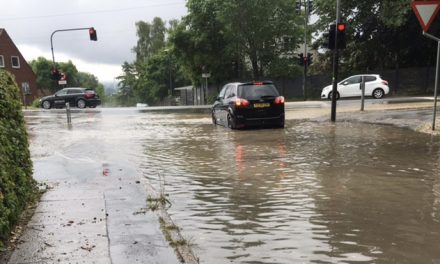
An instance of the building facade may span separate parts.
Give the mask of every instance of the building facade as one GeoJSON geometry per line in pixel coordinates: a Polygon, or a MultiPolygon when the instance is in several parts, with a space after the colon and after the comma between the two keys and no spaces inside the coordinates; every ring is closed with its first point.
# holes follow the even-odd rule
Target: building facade
{"type": "Polygon", "coordinates": [[[24,105],[30,105],[35,99],[40,97],[40,91],[37,86],[36,77],[32,70],[30,66],[24,58],[10,37],[7,33],[5,29],[0,28],[0,69],[5,70],[9,72],[15,76],[15,80],[21,91],[21,95],[22,101],[24,105]]]}

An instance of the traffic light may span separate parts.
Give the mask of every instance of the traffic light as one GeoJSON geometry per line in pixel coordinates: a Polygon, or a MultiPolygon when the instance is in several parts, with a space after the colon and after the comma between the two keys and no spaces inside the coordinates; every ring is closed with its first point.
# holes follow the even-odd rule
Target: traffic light
{"type": "Polygon", "coordinates": [[[313,56],[313,54],[311,53],[307,53],[307,64],[308,66],[312,64],[313,56]]]}
{"type": "Polygon", "coordinates": [[[330,27],[328,35],[328,49],[332,49],[331,50],[335,49],[335,36],[336,26],[335,24],[331,24],[330,27]]]}
{"type": "Polygon", "coordinates": [[[346,24],[344,23],[338,23],[337,27],[338,41],[337,48],[340,49],[345,49],[346,47],[346,33],[345,35],[346,28],[346,24]]]}
{"type": "Polygon", "coordinates": [[[296,4],[295,9],[297,14],[300,14],[301,10],[301,2],[300,1],[296,1],[296,4]]]}
{"type": "Polygon", "coordinates": [[[344,23],[338,23],[337,26],[335,24],[331,24],[330,27],[328,34],[324,34],[324,38],[328,36],[328,45],[327,49],[335,49],[335,35],[337,32],[337,49],[345,49],[346,47],[346,33],[345,35],[346,28],[346,24],[344,23]]]}
{"type": "Polygon", "coordinates": [[[311,13],[313,12],[313,1],[309,0],[308,3],[308,12],[311,13]]]}
{"type": "Polygon", "coordinates": [[[54,68],[56,69],[52,69],[51,74],[51,79],[56,81],[60,80],[62,76],[61,75],[61,74],[58,69],[54,68]]]}
{"type": "Polygon", "coordinates": [[[304,66],[304,61],[305,63],[304,59],[304,55],[301,53],[298,54],[298,60],[299,58],[298,62],[300,66],[304,66]]]}
{"type": "Polygon", "coordinates": [[[96,30],[92,27],[90,29],[89,27],[89,32],[90,40],[93,41],[97,41],[97,34],[96,30]]]}

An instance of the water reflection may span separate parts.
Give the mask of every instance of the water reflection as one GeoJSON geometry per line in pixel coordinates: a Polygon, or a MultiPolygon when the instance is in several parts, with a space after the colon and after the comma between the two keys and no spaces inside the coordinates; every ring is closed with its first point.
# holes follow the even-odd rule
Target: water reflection
{"type": "Polygon", "coordinates": [[[155,173],[165,173],[167,180],[167,190],[171,195],[173,206],[169,211],[198,247],[197,252],[203,263],[351,263],[355,262],[372,263],[424,263],[440,258],[440,246],[435,241],[439,239],[438,195],[438,142],[434,142],[435,154],[428,156],[428,137],[408,131],[389,127],[366,125],[303,123],[289,123],[288,129],[233,131],[204,124],[192,124],[176,119],[171,131],[163,131],[159,137],[167,141],[159,141],[147,136],[144,141],[145,151],[142,162],[145,175],[155,182],[155,173]]]}
{"type": "MultiPolygon", "coordinates": [[[[96,139],[104,146],[119,148],[131,153],[142,174],[159,188],[158,175],[164,176],[168,193],[173,204],[170,211],[175,222],[183,228],[183,234],[195,244],[195,251],[203,263],[440,263],[440,181],[439,177],[440,143],[437,139],[394,127],[343,123],[288,122],[285,129],[273,129],[234,131],[210,125],[210,118],[203,115],[140,113],[133,110],[103,110],[101,114],[75,114],[73,129],[84,133],[75,133],[75,139],[52,140],[54,128],[59,133],[72,133],[64,128],[64,116],[30,117],[29,121],[38,123],[39,136],[62,147],[68,147],[80,137],[96,139]]],[[[33,144],[33,153],[45,154],[48,150],[42,145],[33,144]]]]}

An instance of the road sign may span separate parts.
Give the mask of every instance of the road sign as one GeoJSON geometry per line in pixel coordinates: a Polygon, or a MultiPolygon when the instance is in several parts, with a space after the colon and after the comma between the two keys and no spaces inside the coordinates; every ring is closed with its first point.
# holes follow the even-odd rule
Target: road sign
{"type": "Polygon", "coordinates": [[[24,82],[20,85],[22,86],[22,90],[24,95],[30,95],[30,87],[28,82],[24,82]]]}
{"type": "Polygon", "coordinates": [[[67,81],[65,80],[59,80],[58,83],[60,85],[66,85],[67,83],[67,81]]]}
{"type": "Polygon", "coordinates": [[[440,11],[440,1],[413,1],[411,4],[413,10],[421,25],[424,32],[428,32],[428,31],[432,24],[436,19],[439,11],[440,11]]]}
{"type": "Polygon", "coordinates": [[[209,73],[202,73],[202,78],[210,78],[211,76],[211,74],[209,73]]]}

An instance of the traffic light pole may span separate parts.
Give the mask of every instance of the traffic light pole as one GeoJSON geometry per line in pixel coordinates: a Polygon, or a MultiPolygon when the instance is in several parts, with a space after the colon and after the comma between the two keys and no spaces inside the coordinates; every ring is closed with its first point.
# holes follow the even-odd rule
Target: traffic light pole
{"type": "Polygon", "coordinates": [[[53,45],[53,38],[54,34],[58,32],[70,31],[87,30],[88,30],[93,27],[90,27],[86,28],[79,28],[65,29],[57,30],[53,31],[50,38],[51,48],[53,62],[53,66],[54,70],[56,68],[55,61],[53,45]]]}
{"type": "MultiPolygon", "coordinates": [[[[338,71],[339,54],[338,45],[338,41],[337,26],[335,28],[335,47],[333,55],[333,83],[332,94],[331,115],[331,121],[334,122],[336,121],[336,113],[337,93],[338,71]]],[[[336,26],[340,21],[340,0],[336,0],[336,26]]]]}

